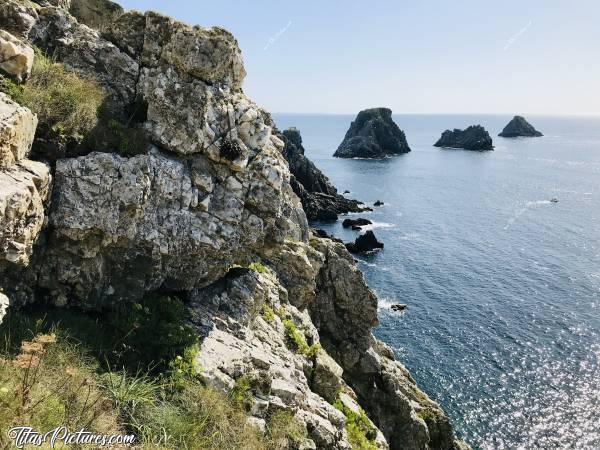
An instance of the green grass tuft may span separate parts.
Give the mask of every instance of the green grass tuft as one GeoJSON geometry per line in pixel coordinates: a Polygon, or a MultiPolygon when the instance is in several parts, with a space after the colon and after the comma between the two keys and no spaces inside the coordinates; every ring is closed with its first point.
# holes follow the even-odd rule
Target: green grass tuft
{"type": "Polygon", "coordinates": [[[96,82],[82,78],[75,73],[67,71],[62,64],[52,61],[41,52],[36,50],[31,76],[25,85],[17,85],[7,78],[3,78],[0,84],[0,89],[20,104],[29,108],[38,115],[39,122],[60,135],[83,137],[97,125],[99,110],[106,96],[96,82]]]}
{"type": "Polygon", "coordinates": [[[292,320],[284,320],[283,323],[285,330],[288,344],[292,350],[309,358],[313,358],[321,348],[318,342],[309,346],[302,332],[298,330],[292,320]]]}
{"type": "Polygon", "coordinates": [[[272,323],[275,319],[275,314],[273,310],[270,306],[265,303],[263,303],[261,310],[261,315],[264,320],[268,323],[272,323]]]}
{"type": "Polygon", "coordinates": [[[252,262],[248,267],[255,272],[263,274],[267,272],[267,270],[265,266],[260,262],[252,262]]]}
{"type": "Polygon", "coordinates": [[[345,414],[346,420],[345,426],[351,446],[353,450],[376,450],[377,448],[375,441],[377,435],[377,431],[370,423],[363,409],[359,407],[359,412],[357,413],[344,405],[338,397],[333,406],[345,414]]]}

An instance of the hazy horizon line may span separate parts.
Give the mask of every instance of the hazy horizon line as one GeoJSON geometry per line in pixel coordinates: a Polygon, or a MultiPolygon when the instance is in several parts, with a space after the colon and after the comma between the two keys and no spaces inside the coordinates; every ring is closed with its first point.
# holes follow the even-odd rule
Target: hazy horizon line
{"type": "MultiPolygon", "coordinates": [[[[469,115],[492,116],[514,116],[516,115],[542,117],[569,117],[592,118],[600,118],[600,113],[546,113],[522,112],[517,113],[511,112],[445,112],[396,112],[392,109],[392,115],[469,115]]],[[[283,111],[269,112],[272,114],[307,115],[347,115],[352,116],[365,109],[379,108],[375,106],[370,108],[365,108],[353,113],[349,112],[305,112],[283,111]]]]}

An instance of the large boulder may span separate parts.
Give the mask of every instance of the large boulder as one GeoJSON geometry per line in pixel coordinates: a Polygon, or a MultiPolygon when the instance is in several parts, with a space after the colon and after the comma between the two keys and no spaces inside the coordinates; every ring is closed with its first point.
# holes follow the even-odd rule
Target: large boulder
{"type": "Polygon", "coordinates": [[[291,181],[292,188],[301,201],[304,210],[309,220],[328,221],[336,221],[339,214],[370,210],[357,201],[346,198],[338,193],[337,189],[333,186],[328,178],[306,157],[300,133],[296,128],[291,128],[278,135],[284,142],[283,154],[288,164],[293,177],[291,181]]]}
{"type": "Polygon", "coordinates": [[[457,148],[476,151],[493,150],[494,147],[492,139],[487,131],[480,125],[473,125],[464,130],[458,129],[444,131],[439,140],[433,145],[437,147],[450,148],[457,148]]]}
{"type": "Polygon", "coordinates": [[[70,0],[70,6],[66,5],[70,12],[78,21],[87,25],[92,28],[100,29],[106,27],[122,14],[124,11],[121,6],[109,0],[70,0]]]}
{"type": "Polygon", "coordinates": [[[23,38],[27,37],[37,18],[36,5],[34,3],[30,3],[20,0],[3,0],[0,4],[0,23],[3,29],[18,37],[23,38]]]}
{"type": "Polygon", "coordinates": [[[30,76],[33,64],[34,56],[34,52],[32,48],[21,40],[4,30],[0,30],[0,69],[11,77],[15,79],[19,82],[25,81],[30,76]]]}
{"type": "Polygon", "coordinates": [[[7,167],[27,157],[31,148],[37,124],[37,117],[27,108],[21,106],[12,100],[5,94],[0,92],[0,167],[7,167]]]}
{"type": "Polygon", "coordinates": [[[499,135],[501,137],[505,137],[509,138],[514,137],[540,137],[544,135],[537,130],[523,117],[517,115],[505,126],[503,130],[499,135]]]}
{"type": "Polygon", "coordinates": [[[0,259],[0,268],[6,267],[6,263],[22,266],[26,266],[33,250],[33,246],[44,224],[44,202],[48,196],[51,180],[49,167],[43,163],[27,160],[23,160],[9,168],[0,169],[0,259]]]}
{"type": "Polygon", "coordinates": [[[389,156],[410,152],[410,148],[407,143],[405,134],[395,123],[392,119],[392,111],[387,108],[374,108],[361,111],[352,123],[343,140],[334,154],[335,157],[348,158],[383,158],[389,156]]]}

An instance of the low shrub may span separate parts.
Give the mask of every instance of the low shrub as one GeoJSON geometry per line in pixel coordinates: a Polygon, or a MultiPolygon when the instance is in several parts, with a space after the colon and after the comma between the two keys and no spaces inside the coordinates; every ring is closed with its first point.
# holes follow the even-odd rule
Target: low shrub
{"type": "Polygon", "coordinates": [[[61,340],[57,342],[57,336],[53,334],[37,334],[32,340],[20,342],[20,351],[15,355],[3,354],[0,360],[0,447],[9,448],[11,442],[7,434],[11,426],[28,425],[37,430],[49,431],[58,426],[65,426],[71,430],[85,428],[91,431],[108,434],[122,433],[123,429],[109,398],[98,383],[96,376],[97,363],[84,353],[77,345],[61,340]]]}
{"type": "Polygon", "coordinates": [[[36,51],[31,76],[26,84],[18,85],[5,77],[0,84],[1,89],[15,101],[29,108],[38,115],[39,122],[60,135],[67,135],[83,137],[91,131],[98,123],[98,115],[100,107],[104,101],[105,95],[100,87],[96,82],[85,79],[73,72],[67,71],[64,66],[51,60],[40,51],[36,51]]]}
{"type": "Polygon", "coordinates": [[[349,441],[353,450],[376,450],[377,448],[375,441],[377,434],[376,430],[369,421],[363,409],[359,407],[359,411],[358,413],[345,406],[338,398],[332,406],[344,413],[346,417],[345,428],[347,432],[349,441]]]}
{"type": "Polygon", "coordinates": [[[0,327],[0,336],[5,348],[0,350],[0,447],[9,448],[11,443],[6,432],[14,425],[28,424],[39,430],[50,430],[63,425],[73,431],[82,428],[99,433],[112,434],[128,433],[136,436],[136,449],[187,449],[192,450],[221,449],[276,450],[296,447],[305,437],[305,428],[288,412],[277,412],[267,419],[265,434],[247,424],[246,410],[251,399],[250,383],[247,377],[239,378],[233,393],[229,396],[215,391],[203,385],[189,362],[195,358],[197,347],[187,347],[168,364],[164,372],[154,373],[140,371],[114,370],[98,362],[105,354],[99,351],[111,338],[105,336],[96,347],[88,347],[66,336],[76,331],[79,336],[84,336],[86,327],[92,337],[110,333],[109,328],[92,326],[93,320],[89,316],[61,310],[52,312],[52,321],[47,313],[39,317],[11,312],[0,327]],[[52,323],[53,334],[38,334],[37,330],[47,328],[52,323]],[[70,324],[71,328],[64,328],[64,324],[70,324]]]}

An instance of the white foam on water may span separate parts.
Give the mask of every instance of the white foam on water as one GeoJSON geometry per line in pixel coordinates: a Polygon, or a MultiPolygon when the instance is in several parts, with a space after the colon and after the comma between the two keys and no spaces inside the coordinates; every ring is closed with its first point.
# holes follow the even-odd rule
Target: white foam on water
{"type": "Polygon", "coordinates": [[[550,205],[554,203],[549,200],[538,200],[536,201],[528,201],[523,208],[517,209],[512,217],[508,220],[506,226],[505,224],[504,230],[509,229],[514,223],[517,219],[530,209],[533,209],[539,206],[544,205],[550,205]]]}

